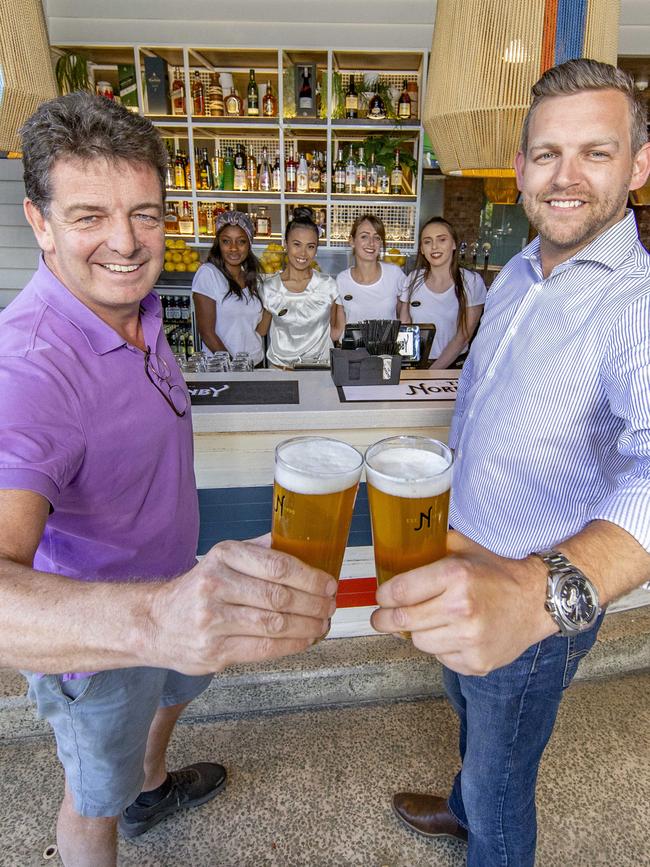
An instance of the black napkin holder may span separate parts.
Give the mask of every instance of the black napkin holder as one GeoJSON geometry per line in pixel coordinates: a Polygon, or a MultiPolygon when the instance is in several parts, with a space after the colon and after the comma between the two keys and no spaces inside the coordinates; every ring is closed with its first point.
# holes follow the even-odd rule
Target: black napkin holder
{"type": "Polygon", "coordinates": [[[336,386],[394,385],[399,383],[402,359],[399,354],[388,356],[380,356],[370,355],[366,348],[348,349],[332,348],[330,352],[331,375],[336,386]]]}

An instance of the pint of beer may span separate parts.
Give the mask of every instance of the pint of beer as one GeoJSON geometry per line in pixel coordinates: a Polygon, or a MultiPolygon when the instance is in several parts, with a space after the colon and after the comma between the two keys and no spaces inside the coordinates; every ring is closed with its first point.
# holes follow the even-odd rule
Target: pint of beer
{"type": "Polygon", "coordinates": [[[306,436],[286,440],[278,445],[275,452],[275,477],[273,499],[272,548],[291,554],[312,566],[323,570],[338,579],[347,541],[354,503],[364,460],[357,450],[345,443],[324,437],[306,436]]]}
{"type": "Polygon", "coordinates": [[[369,447],[365,456],[366,474],[377,579],[380,584],[397,574],[432,562],[445,556],[453,457],[450,449],[440,441],[418,436],[398,436],[382,440],[369,447]]]}

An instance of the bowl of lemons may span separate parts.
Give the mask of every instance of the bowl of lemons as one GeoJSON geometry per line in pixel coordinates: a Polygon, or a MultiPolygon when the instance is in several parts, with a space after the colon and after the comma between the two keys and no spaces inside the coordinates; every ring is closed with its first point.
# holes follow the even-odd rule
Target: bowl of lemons
{"type": "Polygon", "coordinates": [[[261,269],[264,274],[273,274],[283,269],[285,261],[284,251],[282,245],[271,241],[262,252],[259,258],[261,269]]]}
{"type": "Polygon", "coordinates": [[[406,263],[407,259],[406,255],[402,254],[400,250],[396,247],[392,247],[387,249],[384,256],[384,261],[403,267],[406,263]]]}
{"type": "Polygon", "coordinates": [[[172,239],[168,238],[165,242],[165,249],[163,270],[168,273],[177,272],[188,272],[192,273],[197,271],[200,265],[199,253],[189,247],[184,239],[172,239]]]}

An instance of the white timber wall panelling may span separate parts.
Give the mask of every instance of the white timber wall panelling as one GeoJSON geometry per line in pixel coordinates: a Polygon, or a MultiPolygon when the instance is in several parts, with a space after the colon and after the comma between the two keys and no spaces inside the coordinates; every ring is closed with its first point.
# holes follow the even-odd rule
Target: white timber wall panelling
{"type": "Polygon", "coordinates": [[[25,193],[22,177],[22,161],[1,159],[0,164],[0,309],[8,304],[30,279],[37,265],[39,252],[33,233],[24,216],[22,204],[25,193]]]}

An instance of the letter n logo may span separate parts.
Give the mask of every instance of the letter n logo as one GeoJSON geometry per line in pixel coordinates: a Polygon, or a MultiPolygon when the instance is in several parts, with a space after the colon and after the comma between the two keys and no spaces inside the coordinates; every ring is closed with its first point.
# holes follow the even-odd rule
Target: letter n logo
{"type": "Polygon", "coordinates": [[[275,504],[274,511],[279,513],[282,518],[283,515],[284,503],[286,494],[281,496],[277,494],[275,504]]]}
{"type": "Polygon", "coordinates": [[[415,532],[422,530],[426,523],[427,529],[430,529],[431,519],[431,515],[432,507],[430,506],[426,513],[421,511],[420,516],[420,522],[418,527],[414,528],[415,532]]]}

